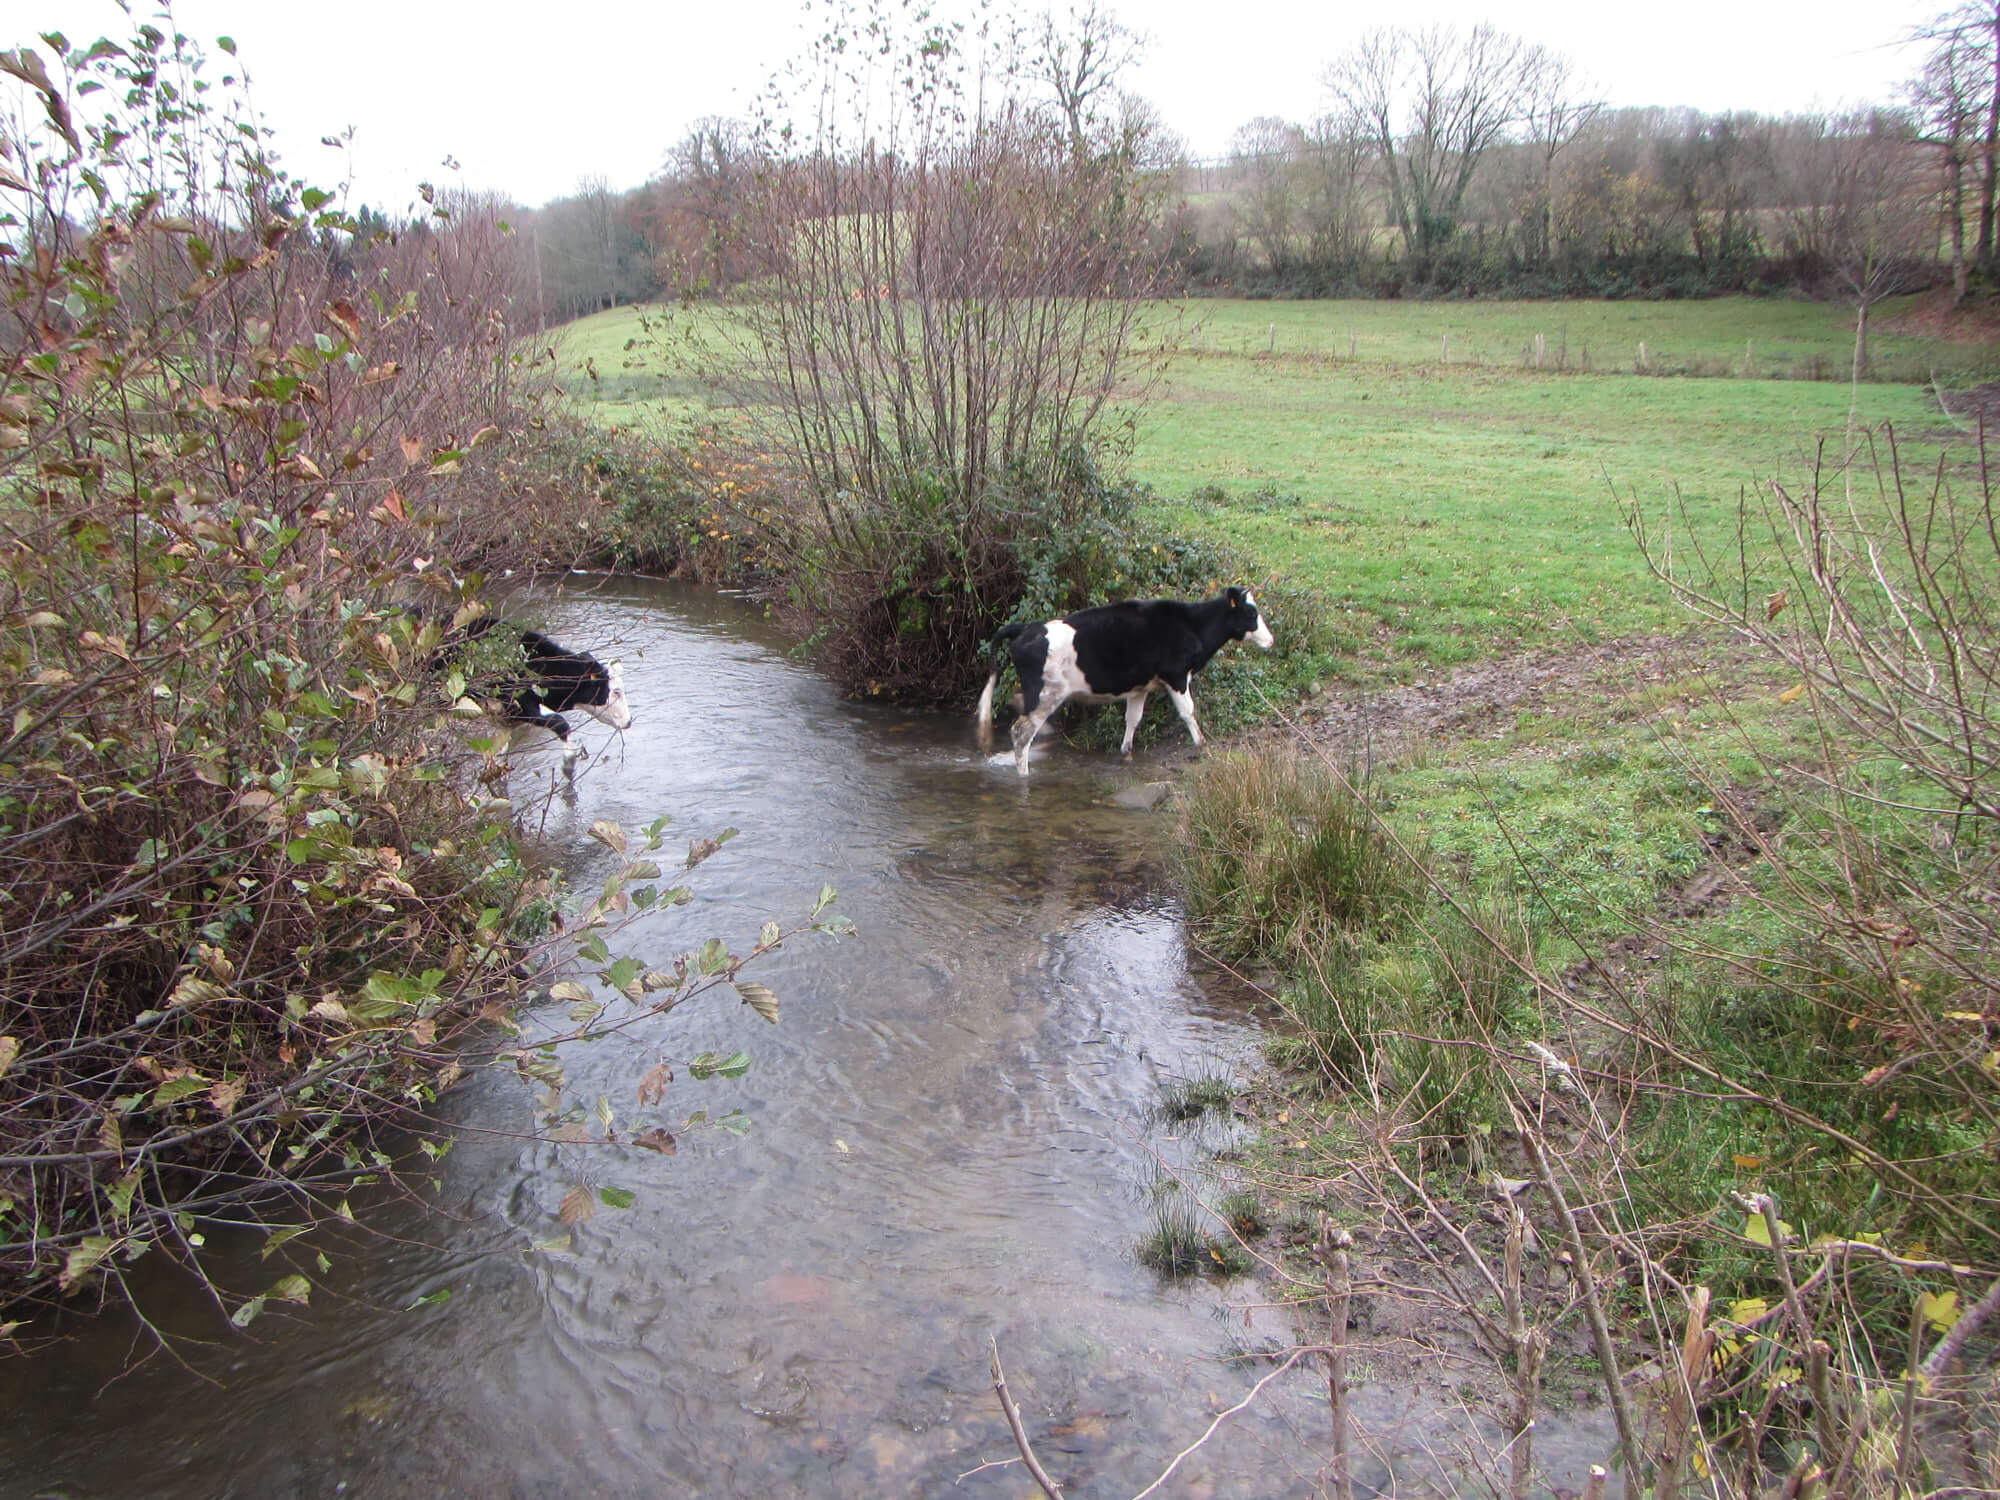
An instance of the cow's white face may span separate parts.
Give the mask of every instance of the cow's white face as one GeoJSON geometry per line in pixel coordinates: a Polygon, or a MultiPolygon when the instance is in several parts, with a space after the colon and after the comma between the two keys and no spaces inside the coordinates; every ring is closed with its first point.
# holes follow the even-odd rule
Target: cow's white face
{"type": "Polygon", "coordinates": [[[1246,589],[1244,596],[1245,603],[1257,612],[1257,628],[1245,638],[1267,651],[1273,647],[1275,638],[1255,601],[1254,596],[1246,589]]]}
{"type": "Polygon", "coordinates": [[[629,728],[632,722],[632,716],[622,679],[622,664],[614,661],[607,666],[608,696],[606,703],[599,705],[584,705],[587,712],[613,729],[622,730],[629,728]]]}

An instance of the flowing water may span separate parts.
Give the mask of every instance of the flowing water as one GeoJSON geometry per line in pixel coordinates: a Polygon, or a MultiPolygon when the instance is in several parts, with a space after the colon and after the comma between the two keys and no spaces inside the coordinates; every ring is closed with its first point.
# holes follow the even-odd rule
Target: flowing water
{"type": "MultiPolygon", "coordinates": [[[[831,882],[857,937],[800,936],[746,972],[781,996],[781,1025],[713,997],[565,1058],[574,1097],[609,1099],[623,1129],[663,1122],[679,1136],[678,1155],[532,1144],[532,1094],[512,1076],[486,1075],[451,1096],[459,1144],[443,1164],[433,1212],[390,1201],[317,1272],[307,1238],[260,1264],[255,1243],[221,1249],[225,1275],[251,1290],[295,1267],[315,1277],[310,1309],[274,1309],[240,1336],[164,1277],[147,1306],[164,1325],[202,1340],[122,1374],[138,1342],[129,1328],[101,1325],[31,1361],[0,1362],[0,1496],[1021,1496],[1031,1493],[989,1382],[995,1340],[1039,1455],[1077,1497],[1135,1495],[1272,1365],[1242,1355],[1291,1338],[1253,1282],[1163,1281],[1134,1257],[1166,1182],[1201,1171],[1207,1140],[1161,1121],[1157,1105],[1172,1080],[1247,1072],[1259,1033],[1246,1001],[1191,959],[1158,870],[1167,821],[1133,804],[1147,765],[1055,746],[1027,784],[974,749],[967,715],[919,715],[841,700],[737,600],[621,579],[546,611],[558,639],[624,660],[636,725],[620,739],[578,714],[590,753],[572,796],[550,799],[542,831],[582,891],[613,863],[586,830],[598,818],[639,826],[671,813],[675,848],[733,825],[741,834],[691,876],[695,901],[645,918],[618,940],[656,965],[717,935],[744,952],[766,919],[790,926],[831,882]],[[742,1079],[677,1080],[659,1110],[640,1110],[635,1086],[656,1057],[741,1050],[755,1059],[742,1079]],[[576,1185],[630,1189],[630,1208],[600,1206],[561,1249],[560,1201],[576,1185]],[[741,1109],[749,1131],[679,1128],[689,1114],[741,1109]]],[[[1282,1377],[1181,1465],[1166,1494],[1315,1495],[1325,1436],[1324,1383],[1301,1370],[1282,1377]]],[[[1384,1433],[1410,1421],[1408,1393],[1371,1392],[1363,1403],[1384,1433]]],[[[553,751],[523,746],[517,791],[553,785],[553,751]]]]}

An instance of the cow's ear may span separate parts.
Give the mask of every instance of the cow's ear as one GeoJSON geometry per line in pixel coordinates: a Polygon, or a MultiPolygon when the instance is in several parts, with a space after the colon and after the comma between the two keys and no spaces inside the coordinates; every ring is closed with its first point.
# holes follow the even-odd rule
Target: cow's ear
{"type": "Polygon", "coordinates": [[[1239,608],[1243,605],[1245,598],[1245,590],[1239,586],[1229,586],[1226,591],[1226,597],[1230,606],[1239,608]]]}

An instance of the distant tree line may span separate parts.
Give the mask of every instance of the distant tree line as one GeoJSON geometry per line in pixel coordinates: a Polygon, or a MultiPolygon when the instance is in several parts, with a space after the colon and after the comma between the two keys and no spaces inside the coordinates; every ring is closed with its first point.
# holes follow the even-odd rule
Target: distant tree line
{"type": "MultiPolygon", "coordinates": [[[[1282,296],[1372,295],[1687,296],[1793,289],[1867,306],[1884,295],[1950,280],[1957,299],[2000,274],[2000,0],[1972,0],[1922,30],[1923,62],[1899,101],[1868,108],[1794,115],[1605,107],[1560,54],[1493,28],[1377,29],[1324,70],[1326,110],[1306,121],[1261,117],[1243,125],[1223,158],[1194,160],[1148,105],[1118,87],[1139,44],[1105,14],[1058,58],[1043,79],[1057,114],[1116,122],[1111,149],[1165,190],[1149,226],[1182,290],[1282,296]]],[[[645,186],[615,193],[600,178],[522,218],[534,264],[535,317],[547,325],[635,300],[718,294],[755,274],[742,231],[766,150],[748,123],[713,116],[696,122],[645,186]]]]}
{"type": "Polygon", "coordinates": [[[1661,109],[1579,110],[1571,134],[1495,140],[1475,149],[1382,138],[1351,116],[1328,116],[1304,125],[1266,117],[1239,129],[1230,157],[1182,167],[1174,216],[1181,265],[1191,285],[1260,295],[1355,295],[1454,294],[1695,296],[1793,287],[1843,296],[1853,263],[1870,260],[1893,264],[1898,285],[1942,277],[1948,236],[1940,215],[1936,160],[1907,112],[1885,109],[1783,118],[1661,109]]]}

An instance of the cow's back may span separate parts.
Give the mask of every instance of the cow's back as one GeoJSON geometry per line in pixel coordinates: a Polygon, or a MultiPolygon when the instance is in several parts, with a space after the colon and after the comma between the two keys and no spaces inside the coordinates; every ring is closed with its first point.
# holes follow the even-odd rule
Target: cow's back
{"type": "Polygon", "coordinates": [[[1126,693],[1158,679],[1181,686],[1194,664],[1199,645],[1186,605],[1173,600],[1130,601],[1082,610],[1063,618],[1075,632],[1077,664],[1092,693],[1110,695],[1126,693]]]}

